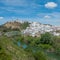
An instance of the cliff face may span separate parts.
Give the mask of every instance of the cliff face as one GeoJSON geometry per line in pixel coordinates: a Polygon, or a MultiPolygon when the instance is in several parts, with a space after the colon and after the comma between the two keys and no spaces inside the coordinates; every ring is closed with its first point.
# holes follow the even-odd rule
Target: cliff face
{"type": "Polygon", "coordinates": [[[29,22],[25,21],[23,23],[16,21],[11,21],[13,22],[8,22],[3,25],[4,27],[12,29],[20,29],[18,30],[27,29],[25,28],[29,26],[29,22]]]}
{"type": "Polygon", "coordinates": [[[8,22],[3,25],[8,28],[14,29],[18,28],[19,29],[21,25],[21,23],[19,22],[13,21],[15,22],[8,22]]]}

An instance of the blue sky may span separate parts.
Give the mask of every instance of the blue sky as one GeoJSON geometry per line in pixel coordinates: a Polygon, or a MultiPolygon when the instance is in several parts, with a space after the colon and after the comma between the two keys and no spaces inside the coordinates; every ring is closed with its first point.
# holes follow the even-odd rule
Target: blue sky
{"type": "Polygon", "coordinates": [[[50,24],[60,26],[60,0],[0,0],[0,24],[2,24],[6,22],[7,21],[13,20],[17,19],[22,20],[35,21],[47,24],[50,24]]]}

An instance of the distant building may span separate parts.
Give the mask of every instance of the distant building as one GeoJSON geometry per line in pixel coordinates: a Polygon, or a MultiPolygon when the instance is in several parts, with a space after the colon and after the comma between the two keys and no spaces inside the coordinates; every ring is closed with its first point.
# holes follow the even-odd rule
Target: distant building
{"type": "Polygon", "coordinates": [[[58,33],[54,32],[53,35],[56,36],[60,36],[60,33],[58,33]]]}

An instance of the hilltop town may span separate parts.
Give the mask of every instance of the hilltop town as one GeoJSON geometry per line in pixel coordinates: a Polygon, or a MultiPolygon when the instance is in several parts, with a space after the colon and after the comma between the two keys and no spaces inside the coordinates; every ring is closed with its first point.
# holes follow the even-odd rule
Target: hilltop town
{"type": "MultiPolygon", "coordinates": [[[[43,33],[48,32],[56,36],[59,36],[60,34],[60,27],[55,26],[48,24],[43,24],[38,22],[34,22],[24,21],[10,21],[12,22],[8,22],[0,26],[0,35],[2,35],[1,31],[7,30],[9,30],[6,32],[9,33],[8,35],[13,32],[10,32],[13,31],[15,31],[15,34],[17,30],[18,32],[24,35],[29,35],[35,37],[35,36],[39,37],[41,33],[42,34],[45,34],[43,33]],[[8,31],[10,30],[11,30],[12,31],[8,31]],[[3,30],[1,30],[1,29],[2,29],[3,30]],[[19,31],[20,31],[21,32],[19,32],[19,31]]],[[[6,34],[5,33],[5,35],[6,35],[6,34]]]]}

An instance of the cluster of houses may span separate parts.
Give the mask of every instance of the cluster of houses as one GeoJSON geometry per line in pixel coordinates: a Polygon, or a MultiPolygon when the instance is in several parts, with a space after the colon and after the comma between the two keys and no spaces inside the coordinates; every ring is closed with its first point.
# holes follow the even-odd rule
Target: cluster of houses
{"type": "MultiPolygon", "coordinates": [[[[45,32],[49,32],[56,36],[59,36],[60,34],[60,33],[58,33],[56,32],[57,28],[57,27],[47,24],[42,24],[38,22],[32,22],[29,27],[28,27],[24,30],[21,32],[26,35],[30,35],[34,37],[35,36],[40,36],[40,34],[44,34],[45,32]]],[[[58,27],[58,29],[59,29],[59,28],[58,27]]]]}

